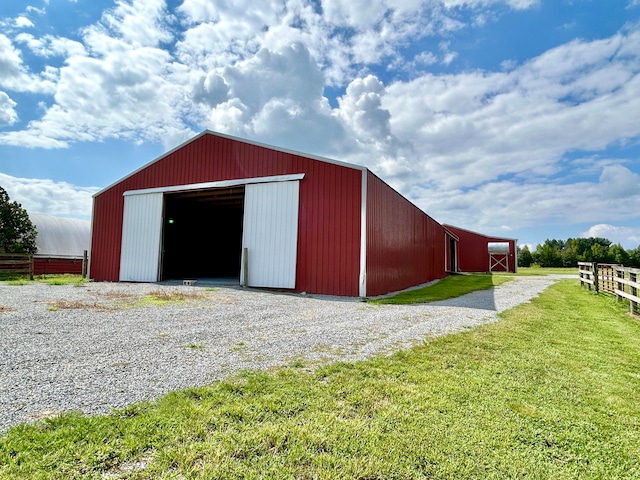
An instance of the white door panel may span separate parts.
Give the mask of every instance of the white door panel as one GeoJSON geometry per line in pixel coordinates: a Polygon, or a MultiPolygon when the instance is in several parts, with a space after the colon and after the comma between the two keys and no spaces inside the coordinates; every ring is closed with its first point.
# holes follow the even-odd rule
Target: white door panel
{"type": "MultiPolygon", "coordinates": [[[[299,181],[288,181],[247,185],[245,192],[244,224],[243,231],[243,249],[246,248],[248,253],[247,264],[248,277],[246,282],[247,286],[295,289],[297,253],[298,225],[299,181]]],[[[243,270],[241,276],[241,283],[245,283],[243,270]]]]}
{"type": "Polygon", "coordinates": [[[121,248],[120,271],[120,281],[151,282],[158,281],[159,262],[162,226],[163,193],[150,193],[135,195],[125,195],[124,200],[123,226],[121,248]]]}

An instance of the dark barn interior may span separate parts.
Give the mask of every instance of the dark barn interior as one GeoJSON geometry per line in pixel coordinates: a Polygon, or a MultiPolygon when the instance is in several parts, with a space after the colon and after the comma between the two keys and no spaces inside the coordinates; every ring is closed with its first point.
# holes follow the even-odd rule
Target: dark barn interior
{"type": "Polygon", "coordinates": [[[163,251],[161,276],[162,280],[193,278],[239,278],[241,257],[244,197],[244,186],[231,187],[166,194],[163,231],[163,251]]]}

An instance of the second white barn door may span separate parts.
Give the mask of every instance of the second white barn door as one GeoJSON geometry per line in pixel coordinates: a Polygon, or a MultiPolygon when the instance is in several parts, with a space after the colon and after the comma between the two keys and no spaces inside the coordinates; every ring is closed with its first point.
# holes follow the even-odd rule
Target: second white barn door
{"type": "Polygon", "coordinates": [[[245,196],[243,230],[243,251],[247,252],[246,264],[247,278],[245,283],[245,269],[241,269],[241,282],[253,287],[295,288],[297,255],[299,188],[299,181],[279,182],[252,184],[246,185],[245,196]]]}

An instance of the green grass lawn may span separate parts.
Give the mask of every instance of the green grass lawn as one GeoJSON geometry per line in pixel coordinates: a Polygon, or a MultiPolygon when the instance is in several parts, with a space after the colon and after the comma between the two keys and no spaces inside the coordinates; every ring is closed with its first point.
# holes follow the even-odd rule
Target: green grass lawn
{"type": "Polygon", "coordinates": [[[623,306],[608,297],[591,295],[569,279],[555,284],[533,301],[501,314],[501,321],[459,334],[433,339],[421,346],[386,357],[350,364],[338,363],[310,372],[293,368],[267,372],[251,372],[205,387],[169,394],[156,403],[138,404],[104,417],[65,416],[15,428],[0,440],[0,478],[126,478],[137,479],[228,478],[327,479],[336,478],[387,479],[640,478],[640,321],[627,315],[623,306]]]}
{"type": "Polygon", "coordinates": [[[434,284],[421,288],[402,292],[393,296],[368,300],[368,302],[378,304],[401,304],[426,303],[458,297],[479,290],[485,290],[503,283],[509,280],[509,277],[503,276],[484,274],[475,274],[471,275],[454,275],[446,277],[434,284]]]}

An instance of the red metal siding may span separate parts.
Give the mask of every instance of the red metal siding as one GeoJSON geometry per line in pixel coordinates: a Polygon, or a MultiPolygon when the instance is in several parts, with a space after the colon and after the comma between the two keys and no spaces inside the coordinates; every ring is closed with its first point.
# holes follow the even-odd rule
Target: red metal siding
{"type": "Polygon", "coordinates": [[[211,134],[205,133],[99,194],[94,199],[93,227],[90,272],[91,278],[100,281],[117,281],[119,277],[120,251],[124,201],[122,193],[129,190],[286,174],[304,173],[305,177],[300,183],[298,255],[296,291],[313,293],[358,296],[360,246],[361,170],[291,154],[211,134]]]}
{"type": "Polygon", "coordinates": [[[34,275],[44,275],[73,274],[82,275],[82,265],[83,261],[82,258],[73,258],[69,259],[57,258],[40,258],[34,257],[34,275]]]}
{"type": "Polygon", "coordinates": [[[491,237],[475,232],[448,225],[445,226],[459,238],[458,247],[458,262],[459,271],[464,272],[489,272],[489,265],[488,242],[509,242],[509,256],[508,263],[510,272],[515,272],[516,264],[516,258],[515,254],[516,250],[515,240],[511,239],[495,237],[491,237]]]}
{"type": "Polygon", "coordinates": [[[416,285],[445,277],[445,231],[442,226],[369,171],[367,177],[367,296],[374,296],[404,289],[416,285]]]}

